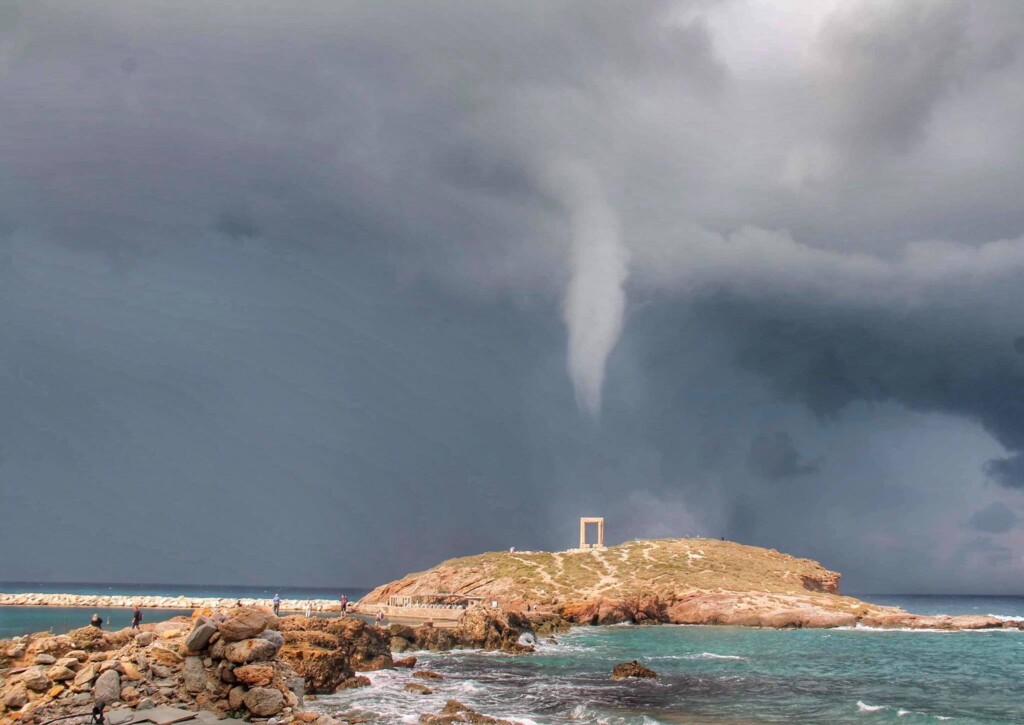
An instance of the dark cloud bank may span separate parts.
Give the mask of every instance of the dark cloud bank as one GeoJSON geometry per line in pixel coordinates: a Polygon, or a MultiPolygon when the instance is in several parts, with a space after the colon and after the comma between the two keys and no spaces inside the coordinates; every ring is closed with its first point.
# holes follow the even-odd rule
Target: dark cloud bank
{"type": "Polygon", "coordinates": [[[277,9],[243,3],[37,2],[0,7],[0,529],[5,552],[0,579],[371,584],[479,549],[569,547],[579,515],[606,515],[610,539],[691,534],[723,536],[817,558],[844,573],[857,591],[1019,591],[1024,495],[1024,185],[1024,8],[985,2],[806,3],[801,12],[777,14],[770,3],[282,3],[277,9]]]}

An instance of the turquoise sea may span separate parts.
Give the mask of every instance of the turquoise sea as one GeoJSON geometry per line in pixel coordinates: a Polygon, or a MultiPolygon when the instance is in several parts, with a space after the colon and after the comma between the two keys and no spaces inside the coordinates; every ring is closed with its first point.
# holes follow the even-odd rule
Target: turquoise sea
{"type": "MultiPolygon", "coordinates": [[[[320,698],[314,706],[332,713],[361,713],[375,722],[415,722],[420,713],[437,711],[452,697],[482,712],[527,723],[638,725],[665,723],[929,723],[950,720],[961,723],[1023,723],[1024,715],[1024,631],[954,632],[847,630],[768,630],[721,627],[660,625],[575,628],[533,655],[515,656],[491,653],[416,653],[423,666],[443,674],[445,679],[427,683],[434,691],[430,696],[403,691],[411,676],[408,670],[367,673],[376,686],[320,698]],[[608,677],[615,663],[637,659],[660,673],[657,681],[613,681],[608,677]]],[[[920,612],[977,613],[1024,617],[1024,597],[867,597],[920,612]]]]}
{"type": "MultiPolygon", "coordinates": [[[[416,653],[422,666],[444,674],[444,680],[426,683],[435,691],[427,696],[403,690],[412,675],[407,669],[367,673],[375,686],[322,697],[309,705],[335,714],[358,713],[380,723],[415,723],[420,713],[437,711],[452,697],[485,713],[529,723],[561,724],[655,725],[659,723],[923,723],[949,720],[961,723],[1024,723],[1024,632],[1016,630],[978,632],[879,631],[859,628],[840,630],[763,630],[742,628],[662,625],[648,626],[580,627],[542,644],[536,654],[520,656],[478,652],[416,653]],[[658,680],[613,682],[608,676],[615,663],[637,659],[659,672],[658,680]]],[[[864,599],[921,613],[987,614],[1024,619],[1024,597],[958,597],[859,595],[864,599]]],[[[79,627],[92,611],[45,608],[0,608],[0,629],[59,629],[72,612],[79,627]]],[[[336,598],[335,590],[304,590],[305,597],[336,598]]],[[[114,627],[127,625],[127,610],[114,610],[114,627]]],[[[180,612],[149,610],[147,622],[180,612]]],[[[226,588],[223,596],[256,596],[239,588],[226,588]]],[[[341,588],[354,601],[366,589],[341,588]]],[[[201,595],[172,588],[167,593],[201,595]]]]}
{"type": "MultiPolygon", "coordinates": [[[[268,606],[276,591],[284,599],[322,599],[337,601],[342,593],[354,602],[370,590],[362,587],[316,588],[279,587],[275,588],[236,585],[130,584],[102,583],[56,583],[0,582],[0,593],[24,593],[28,592],[106,595],[136,595],[238,598],[266,599],[268,606]]],[[[4,607],[0,607],[0,638],[8,638],[24,634],[43,631],[62,633],[88,624],[92,614],[97,611],[104,620],[106,629],[118,629],[130,625],[131,610],[122,608],[4,607]]],[[[175,616],[191,614],[191,610],[146,608],[144,612],[144,622],[151,623],[168,619],[175,616]]]]}

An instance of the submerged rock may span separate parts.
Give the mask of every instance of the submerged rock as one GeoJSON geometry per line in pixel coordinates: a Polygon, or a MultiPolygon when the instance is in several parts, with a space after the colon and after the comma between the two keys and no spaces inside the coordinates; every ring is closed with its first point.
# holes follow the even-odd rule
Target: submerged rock
{"type": "Polygon", "coordinates": [[[635,661],[617,664],[613,669],[611,676],[612,680],[620,680],[630,678],[657,678],[657,673],[634,660],[635,661]]]}

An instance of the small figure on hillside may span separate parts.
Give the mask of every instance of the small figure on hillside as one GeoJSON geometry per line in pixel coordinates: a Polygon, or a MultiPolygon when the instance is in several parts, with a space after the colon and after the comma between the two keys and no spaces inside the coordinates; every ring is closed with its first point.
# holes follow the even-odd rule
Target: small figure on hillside
{"type": "Polygon", "coordinates": [[[377,627],[381,627],[384,619],[384,614],[382,610],[378,610],[375,616],[375,623],[377,627]]]}
{"type": "Polygon", "coordinates": [[[90,621],[90,625],[95,627],[101,630],[103,625],[103,620],[98,613],[94,613],[90,621]]]}
{"type": "Polygon", "coordinates": [[[131,629],[138,629],[143,617],[141,610],[138,604],[133,606],[133,612],[131,622],[131,629]]]}
{"type": "Polygon", "coordinates": [[[236,602],[235,607],[242,607],[243,605],[240,599],[239,598],[236,602]]]}
{"type": "Polygon", "coordinates": [[[340,599],[340,611],[343,618],[347,613],[348,601],[347,597],[344,593],[340,599]]]}
{"type": "Polygon", "coordinates": [[[281,600],[279,593],[275,593],[273,600],[273,611],[276,617],[279,615],[281,600]]]}
{"type": "Polygon", "coordinates": [[[311,603],[307,601],[305,609],[305,616],[306,618],[310,618],[312,614],[312,612],[311,603]]]}

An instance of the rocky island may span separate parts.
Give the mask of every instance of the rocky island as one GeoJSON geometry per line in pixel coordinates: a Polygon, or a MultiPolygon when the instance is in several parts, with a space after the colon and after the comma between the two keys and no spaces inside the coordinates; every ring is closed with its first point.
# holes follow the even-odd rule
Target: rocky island
{"type": "Polygon", "coordinates": [[[777,551],[728,541],[697,538],[630,541],[615,546],[555,552],[496,552],[448,560],[427,571],[415,573],[375,589],[360,600],[357,609],[368,614],[387,607],[398,598],[422,598],[442,593],[472,598],[483,606],[497,605],[532,616],[543,613],[557,615],[574,624],[657,623],[731,625],[779,628],[797,627],[826,628],[857,625],[882,628],[961,629],[1020,627],[1022,623],[989,616],[923,616],[839,594],[840,575],[813,560],[794,557],[777,551]]]}

